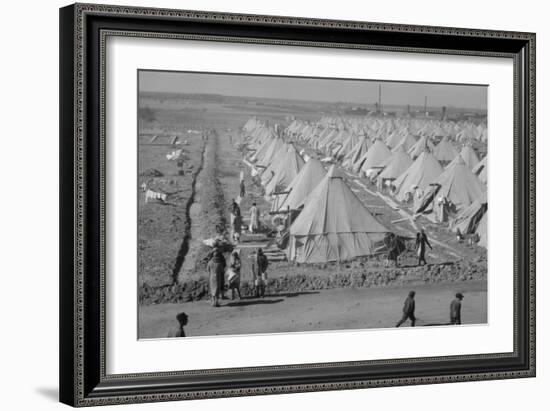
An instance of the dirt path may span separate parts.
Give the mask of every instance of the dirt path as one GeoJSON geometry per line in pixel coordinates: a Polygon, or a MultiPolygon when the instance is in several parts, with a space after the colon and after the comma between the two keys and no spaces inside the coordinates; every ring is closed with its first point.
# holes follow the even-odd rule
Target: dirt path
{"type": "MultiPolygon", "coordinates": [[[[162,304],[139,307],[139,338],[155,338],[164,337],[169,329],[175,325],[175,315],[183,310],[189,317],[189,324],[185,328],[187,336],[220,335],[352,329],[379,328],[393,327],[400,317],[403,301],[410,290],[408,287],[387,287],[389,288],[340,289],[268,296],[264,299],[224,300],[219,308],[211,307],[207,301],[178,304],[162,304]]],[[[416,305],[417,326],[446,325],[449,320],[449,304],[456,292],[461,290],[465,295],[462,315],[464,324],[481,324],[487,322],[487,298],[486,283],[482,281],[472,281],[459,284],[431,284],[413,287],[417,294],[416,305]]]]}

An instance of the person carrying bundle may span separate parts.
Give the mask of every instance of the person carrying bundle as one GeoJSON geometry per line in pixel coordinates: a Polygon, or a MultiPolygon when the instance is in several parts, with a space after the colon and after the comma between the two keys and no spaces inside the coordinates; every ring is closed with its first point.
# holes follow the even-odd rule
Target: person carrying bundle
{"type": "Polygon", "coordinates": [[[223,297],[224,278],[224,274],[226,266],[226,262],[224,257],[222,253],[216,245],[212,252],[211,257],[208,263],[207,267],[209,274],[209,278],[210,294],[211,298],[212,306],[219,307],[219,299],[223,297]]]}

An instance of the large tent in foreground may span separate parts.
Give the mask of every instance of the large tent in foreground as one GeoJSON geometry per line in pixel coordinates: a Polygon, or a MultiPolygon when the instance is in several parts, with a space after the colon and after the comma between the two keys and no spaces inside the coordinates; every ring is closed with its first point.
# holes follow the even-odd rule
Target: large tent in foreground
{"type": "Polygon", "coordinates": [[[306,197],[304,209],[290,227],[290,238],[288,252],[288,259],[303,263],[322,263],[332,261],[344,261],[360,256],[372,255],[382,248],[385,235],[390,231],[376,220],[347,185],[342,174],[333,165],[327,174],[315,189],[306,197]]]}

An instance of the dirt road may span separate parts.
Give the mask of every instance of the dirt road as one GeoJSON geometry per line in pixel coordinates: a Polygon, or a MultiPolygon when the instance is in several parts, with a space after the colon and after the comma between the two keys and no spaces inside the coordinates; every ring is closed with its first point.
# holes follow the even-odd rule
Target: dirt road
{"type": "MultiPolygon", "coordinates": [[[[291,294],[269,295],[264,299],[224,300],[219,308],[211,307],[207,301],[178,304],[164,304],[144,306],[139,306],[139,338],[160,338],[165,337],[169,329],[177,324],[174,316],[183,310],[189,317],[189,324],[184,328],[187,336],[223,335],[280,332],[380,328],[393,327],[400,317],[403,302],[410,288],[401,287],[377,288],[339,289],[291,294]]],[[[431,284],[413,287],[417,294],[416,305],[417,326],[446,325],[449,320],[449,304],[456,292],[461,290],[465,295],[462,315],[464,324],[481,324],[487,322],[487,293],[485,281],[473,281],[457,284],[431,284]]]]}

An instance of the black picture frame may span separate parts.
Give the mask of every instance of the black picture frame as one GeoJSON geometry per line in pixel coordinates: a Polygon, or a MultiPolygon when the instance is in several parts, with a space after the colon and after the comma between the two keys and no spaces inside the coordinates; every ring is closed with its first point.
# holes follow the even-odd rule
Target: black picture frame
{"type": "Polygon", "coordinates": [[[312,391],[528,377],[535,377],[535,37],[533,33],[327,20],[84,4],[75,4],[60,9],[60,356],[60,401],[75,406],[83,406],[312,391]],[[514,222],[514,264],[514,352],[445,357],[350,362],[198,371],[182,371],[121,375],[105,375],[104,236],[105,232],[104,113],[104,39],[112,34],[162,38],[190,38],[218,41],[347,48],[513,58],[514,75],[514,222]]]}

